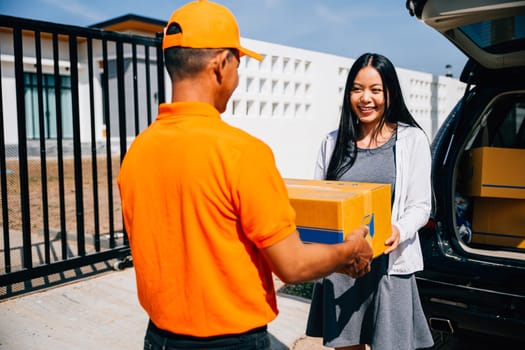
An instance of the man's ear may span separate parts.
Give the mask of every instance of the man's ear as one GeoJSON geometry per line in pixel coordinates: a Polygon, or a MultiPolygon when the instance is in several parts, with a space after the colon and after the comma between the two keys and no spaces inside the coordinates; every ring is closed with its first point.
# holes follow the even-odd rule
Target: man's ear
{"type": "Polygon", "coordinates": [[[224,50],[214,56],[210,62],[213,68],[214,73],[219,84],[223,82],[222,81],[224,74],[224,70],[226,66],[228,59],[228,50],[224,50]]]}

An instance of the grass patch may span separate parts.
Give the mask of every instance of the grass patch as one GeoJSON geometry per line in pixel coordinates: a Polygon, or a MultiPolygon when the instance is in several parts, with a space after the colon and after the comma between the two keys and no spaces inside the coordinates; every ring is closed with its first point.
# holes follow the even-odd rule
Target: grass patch
{"type": "Polygon", "coordinates": [[[280,288],[278,292],[285,294],[299,297],[311,300],[313,290],[314,282],[304,282],[306,283],[291,284],[287,284],[280,288]]]}

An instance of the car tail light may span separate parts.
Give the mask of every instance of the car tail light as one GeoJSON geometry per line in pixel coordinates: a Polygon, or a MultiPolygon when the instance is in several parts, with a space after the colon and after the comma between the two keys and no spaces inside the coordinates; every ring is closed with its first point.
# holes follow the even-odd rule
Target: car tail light
{"type": "Polygon", "coordinates": [[[423,229],[434,230],[435,232],[436,228],[436,221],[434,221],[431,217],[423,227],[423,229]]]}

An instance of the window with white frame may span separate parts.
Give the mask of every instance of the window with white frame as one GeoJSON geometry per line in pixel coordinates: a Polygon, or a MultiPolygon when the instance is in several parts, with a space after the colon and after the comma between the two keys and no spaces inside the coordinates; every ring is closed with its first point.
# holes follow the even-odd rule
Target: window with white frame
{"type": "Polygon", "coordinates": [[[40,115],[39,102],[39,91],[38,87],[37,74],[26,72],[24,75],[24,94],[26,121],[26,135],[28,139],[40,139],[40,120],[41,116],[44,128],[43,133],[45,139],[56,139],[58,134],[57,131],[57,125],[62,125],[62,136],[65,140],[73,138],[72,112],[71,85],[71,80],[69,76],[60,76],[60,81],[55,85],[55,76],[51,74],[42,74],[42,88],[43,116],[40,115]],[[57,109],[57,95],[60,100],[60,105],[57,109]],[[59,90],[58,95],[56,92],[56,86],[59,90]],[[60,114],[60,120],[57,119],[60,114]]]}

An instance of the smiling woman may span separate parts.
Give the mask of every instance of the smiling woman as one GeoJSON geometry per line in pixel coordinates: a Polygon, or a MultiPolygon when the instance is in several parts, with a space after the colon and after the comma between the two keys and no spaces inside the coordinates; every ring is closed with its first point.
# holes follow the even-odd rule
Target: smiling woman
{"type": "Polygon", "coordinates": [[[430,209],[430,149],[427,138],[405,105],[394,66],[385,56],[367,52],[356,60],[348,73],[338,129],[328,134],[322,142],[316,167],[316,177],[321,179],[389,184],[392,189],[392,234],[385,241],[385,253],[372,261],[370,273],[356,279],[335,273],[315,284],[307,328],[307,335],[322,336],[324,345],[340,349],[364,349],[365,345],[384,350],[391,349],[412,349],[431,346],[433,342],[419,299],[414,273],[423,268],[417,230],[427,222],[430,209]]]}

